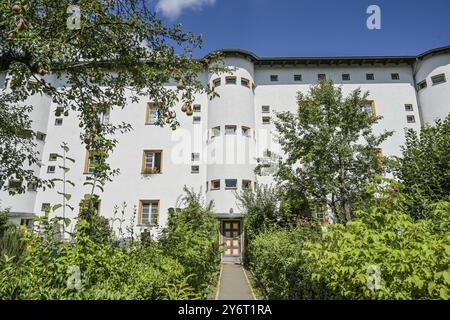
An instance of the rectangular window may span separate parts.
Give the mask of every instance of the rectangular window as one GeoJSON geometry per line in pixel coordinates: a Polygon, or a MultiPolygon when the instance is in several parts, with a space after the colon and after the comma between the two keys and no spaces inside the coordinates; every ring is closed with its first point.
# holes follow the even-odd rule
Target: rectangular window
{"type": "Polygon", "coordinates": [[[36,191],[37,189],[37,187],[35,183],[30,182],[30,183],[27,184],[27,191],[36,191]]]}
{"type": "Polygon", "coordinates": [[[277,82],[279,78],[278,79],[278,75],[270,75],[270,81],[273,82],[277,82]]]}
{"type": "Polygon", "coordinates": [[[47,135],[41,132],[36,132],[36,139],[40,141],[45,141],[46,136],[47,135]]]}
{"type": "Polygon", "coordinates": [[[220,127],[215,127],[211,129],[211,138],[219,137],[221,133],[220,132],[220,127]]]}
{"type": "Polygon", "coordinates": [[[86,174],[93,174],[95,170],[95,168],[97,164],[96,162],[99,158],[95,151],[87,150],[86,151],[85,161],[84,172],[86,174]]]}
{"type": "Polygon", "coordinates": [[[232,125],[229,125],[225,126],[225,135],[236,135],[237,127],[232,125]]]}
{"type": "Polygon", "coordinates": [[[211,190],[220,190],[220,180],[214,180],[212,181],[211,182],[211,190]]]}
{"type": "Polygon", "coordinates": [[[405,104],[405,111],[410,112],[414,111],[413,110],[413,105],[411,104],[405,104]]]}
{"type": "Polygon", "coordinates": [[[236,77],[226,77],[225,80],[226,80],[226,84],[229,85],[236,85],[236,77]]]}
{"type": "Polygon", "coordinates": [[[192,162],[196,162],[200,160],[200,153],[192,153],[191,156],[191,160],[192,162]]]}
{"type": "Polygon", "coordinates": [[[342,74],[342,80],[345,81],[350,81],[351,79],[350,74],[342,74]]]}
{"type": "Polygon", "coordinates": [[[142,170],[142,174],[158,174],[162,173],[162,151],[160,150],[147,150],[143,152],[142,170]]]}
{"type": "Polygon", "coordinates": [[[407,118],[407,123],[413,123],[417,122],[415,120],[415,116],[413,115],[408,115],[407,118]]]}
{"type": "Polygon", "coordinates": [[[250,81],[248,79],[242,78],[241,79],[241,84],[242,86],[250,88],[250,81]]]}
{"type": "Polygon", "coordinates": [[[226,179],[225,182],[225,189],[230,190],[238,189],[237,188],[237,179],[226,179]]]}
{"type": "Polygon", "coordinates": [[[140,206],[138,222],[141,225],[145,225],[158,226],[159,222],[159,200],[141,200],[140,202],[140,206]]]}
{"type": "Polygon", "coordinates": [[[47,173],[51,173],[51,174],[55,173],[56,169],[56,167],[54,166],[48,166],[47,169],[47,173]]]}
{"type": "Polygon", "coordinates": [[[262,123],[266,125],[266,124],[270,124],[271,122],[271,117],[265,116],[266,117],[262,117],[262,123]]]}
{"type": "Polygon", "coordinates": [[[252,190],[252,182],[249,180],[242,180],[242,189],[247,190],[252,190]]]}
{"type": "Polygon", "coordinates": [[[197,165],[193,165],[195,166],[191,166],[191,173],[194,174],[199,174],[200,170],[200,167],[197,165]]]}
{"type": "Polygon", "coordinates": [[[49,212],[50,210],[50,203],[42,203],[41,207],[41,211],[44,212],[49,212]]]}
{"type": "Polygon", "coordinates": [[[325,80],[326,78],[326,74],[318,74],[318,80],[325,80]]]}
{"type": "Polygon", "coordinates": [[[427,86],[427,81],[425,80],[422,81],[417,84],[417,87],[418,91],[419,91],[426,88],[427,86]]]}
{"type": "Polygon", "coordinates": [[[197,104],[193,105],[193,112],[201,112],[201,105],[197,104]]]}
{"type": "Polygon", "coordinates": [[[63,123],[63,119],[61,118],[56,118],[55,121],[55,126],[62,126],[63,123]]]}
{"type": "Polygon", "coordinates": [[[31,229],[33,224],[33,219],[30,219],[22,218],[20,222],[20,225],[23,226],[27,227],[27,229],[31,229]]]}
{"type": "Polygon", "coordinates": [[[447,82],[446,81],[446,79],[445,74],[438,74],[440,75],[432,76],[431,78],[432,84],[435,85],[443,83],[447,82]]]}
{"type": "Polygon", "coordinates": [[[22,186],[22,182],[19,180],[10,180],[8,183],[8,189],[14,191],[18,191],[20,190],[22,186]]]}
{"type": "Polygon", "coordinates": [[[298,82],[302,81],[302,75],[300,74],[295,74],[294,77],[294,81],[298,82]]]}
{"type": "Polygon", "coordinates": [[[367,73],[366,76],[366,80],[370,81],[375,80],[374,75],[373,73],[367,73]]]}
{"type": "Polygon", "coordinates": [[[156,104],[149,102],[148,104],[147,102],[146,121],[146,125],[156,125],[158,120],[158,108],[156,104]]]}
{"type": "Polygon", "coordinates": [[[251,129],[247,127],[242,126],[242,135],[245,137],[250,137],[251,135],[251,129]]]}
{"type": "Polygon", "coordinates": [[[213,82],[213,86],[215,87],[219,87],[221,84],[221,80],[219,77],[217,80],[216,78],[213,82]]]}
{"type": "Polygon", "coordinates": [[[262,113],[270,113],[270,106],[266,105],[263,105],[262,108],[262,113]]]}
{"type": "Polygon", "coordinates": [[[49,156],[49,161],[57,161],[58,156],[59,155],[55,153],[51,153],[49,156]]]}
{"type": "Polygon", "coordinates": [[[200,124],[201,122],[201,117],[197,116],[195,117],[193,117],[193,124],[200,124]]]}
{"type": "Polygon", "coordinates": [[[394,80],[400,80],[400,77],[398,73],[391,73],[391,79],[394,80]]]}

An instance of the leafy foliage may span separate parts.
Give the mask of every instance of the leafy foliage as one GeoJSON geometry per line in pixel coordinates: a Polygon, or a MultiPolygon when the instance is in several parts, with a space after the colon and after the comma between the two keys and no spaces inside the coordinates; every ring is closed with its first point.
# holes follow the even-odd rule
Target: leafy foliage
{"type": "Polygon", "coordinates": [[[191,275],[189,279],[189,285],[204,296],[208,293],[209,287],[214,284],[216,277],[220,260],[219,233],[219,223],[212,213],[212,204],[205,206],[202,202],[200,196],[185,188],[186,195],[183,200],[184,208],[170,210],[167,224],[160,238],[161,247],[165,255],[173,258],[184,266],[186,276],[191,275]]]}

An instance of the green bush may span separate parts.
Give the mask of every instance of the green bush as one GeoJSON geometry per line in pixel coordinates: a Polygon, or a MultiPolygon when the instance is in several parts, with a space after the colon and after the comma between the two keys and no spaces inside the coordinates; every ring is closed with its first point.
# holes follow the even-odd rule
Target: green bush
{"type": "Polygon", "coordinates": [[[314,237],[305,237],[302,229],[268,231],[259,235],[252,244],[251,268],[257,279],[265,290],[268,298],[277,299],[449,299],[450,277],[450,233],[450,202],[441,202],[430,207],[430,219],[415,221],[407,214],[398,212],[394,214],[372,208],[371,212],[358,212],[355,219],[345,224],[330,225],[320,240],[314,237]],[[379,271],[379,282],[375,274],[379,271]]]}
{"type": "Polygon", "coordinates": [[[174,259],[184,266],[184,276],[190,276],[188,283],[198,292],[205,297],[209,292],[210,286],[214,284],[220,263],[219,228],[219,223],[212,213],[212,205],[206,206],[201,204],[200,196],[186,189],[186,195],[183,201],[186,207],[182,209],[170,210],[167,225],[160,238],[161,247],[164,254],[174,259]]]}

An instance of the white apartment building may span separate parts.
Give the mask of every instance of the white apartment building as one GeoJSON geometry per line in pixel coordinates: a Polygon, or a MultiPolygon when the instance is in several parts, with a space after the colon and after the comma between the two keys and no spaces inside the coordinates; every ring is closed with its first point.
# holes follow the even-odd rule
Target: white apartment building
{"type": "MultiPolygon", "coordinates": [[[[200,79],[206,84],[214,86],[220,97],[212,99],[205,93],[195,96],[194,113],[190,118],[180,111],[181,105],[177,106],[177,116],[181,125],[176,131],[155,125],[156,115],[152,100],[142,98],[139,103],[131,103],[123,110],[113,109],[106,120],[112,123],[126,122],[132,125],[134,131],[116,136],[119,142],[109,160],[112,167],[120,169],[120,174],[107,184],[100,196],[99,211],[102,216],[112,219],[115,206],[126,202],[126,224],[130,221],[135,206],[137,216],[133,226],[137,233],[147,230],[156,233],[167,221],[168,209],[176,207],[185,185],[203,194],[206,201],[214,201],[214,210],[221,223],[221,238],[226,247],[223,259],[239,259],[242,251],[242,213],[234,194],[244,188],[253,188],[256,183],[272,183],[272,176],[255,176],[256,158],[265,156],[266,150],[280,153],[274,135],[274,112],[289,110],[295,112],[297,107],[296,98],[298,92],[307,93],[310,86],[322,77],[333,80],[335,84],[341,85],[345,94],[357,88],[370,92],[368,111],[383,117],[374,131],[394,130],[395,134],[382,145],[383,155],[399,155],[401,145],[405,143],[404,130],[409,127],[419,131],[421,125],[447,116],[450,110],[450,46],[428,51],[418,56],[348,57],[285,57],[261,58],[252,53],[237,49],[223,50],[226,66],[235,67],[230,74],[200,74],[200,79]]],[[[80,139],[77,115],[72,111],[68,117],[55,117],[56,106],[48,97],[34,96],[28,101],[35,106],[32,115],[34,131],[41,133],[37,142],[41,157],[41,166],[36,168],[36,173],[43,179],[61,177],[61,171],[52,154],[59,153],[61,143],[66,142],[70,148],[69,156],[76,159],[67,177],[77,185],[66,190],[73,195],[69,203],[77,208],[84,194],[91,192],[89,187],[82,184],[89,173],[89,155],[80,139]]],[[[46,206],[62,202],[57,190],[30,190],[24,194],[11,197],[5,191],[0,192],[0,207],[11,209],[12,218],[23,224],[31,223],[34,215],[40,215],[46,206]]],[[[167,85],[175,90],[176,82],[167,85]]],[[[6,77],[0,76],[0,86],[6,77]]],[[[68,212],[68,216],[74,218],[75,214],[68,212]]]]}

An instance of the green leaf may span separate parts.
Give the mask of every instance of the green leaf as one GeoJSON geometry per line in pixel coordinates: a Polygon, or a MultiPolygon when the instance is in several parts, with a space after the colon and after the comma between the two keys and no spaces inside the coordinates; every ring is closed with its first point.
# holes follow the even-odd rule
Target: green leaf
{"type": "Polygon", "coordinates": [[[63,206],[62,205],[62,204],[56,204],[52,207],[52,211],[54,212],[63,206]]]}

